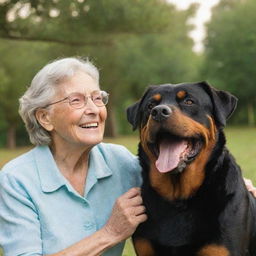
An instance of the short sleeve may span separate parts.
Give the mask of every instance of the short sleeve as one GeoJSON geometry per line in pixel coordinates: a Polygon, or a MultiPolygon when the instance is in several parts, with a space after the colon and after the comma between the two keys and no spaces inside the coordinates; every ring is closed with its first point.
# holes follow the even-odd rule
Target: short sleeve
{"type": "Polygon", "coordinates": [[[37,256],[42,255],[42,245],[40,231],[40,225],[38,215],[35,207],[31,199],[23,186],[13,177],[8,173],[2,172],[0,175],[0,245],[3,247],[5,256],[37,256]]]}

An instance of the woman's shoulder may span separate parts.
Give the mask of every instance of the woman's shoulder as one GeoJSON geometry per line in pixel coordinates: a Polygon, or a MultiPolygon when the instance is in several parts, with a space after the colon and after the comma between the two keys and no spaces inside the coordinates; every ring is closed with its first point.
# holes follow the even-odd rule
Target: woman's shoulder
{"type": "Polygon", "coordinates": [[[137,159],[137,157],[128,150],[125,146],[117,144],[107,143],[101,143],[97,145],[98,150],[104,155],[109,155],[113,156],[114,155],[119,157],[126,158],[137,159]]]}
{"type": "Polygon", "coordinates": [[[134,169],[132,168],[138,169],[139,164],[138,157],[133,154],[125,147],[121,145],[109,143],[101,143],[97,145],[97,149],[96,150],[105,160],[107,164],[112,165],[114,164],[125,167],[125,168],[129,168],[134,169]]]}
{"type": "Polygon", "coordinates": [[[36,163],[35,154],[37,147],[36,147],[17,157],[5,164],[0,172],[0,181],[5,177],[11,177],[16,180],[21,180],[28,179],[28,177],[34,177],[34,178],[38,175],[35,175],[35,171],[37,167],[36,163]]]}
{"type": "Polygon", "coordinates": [[[33,162],[33,158],[32,157],[34,149],[32,149],[25,153],[24,153],[17,157],[11,160],[4,165],[1,171],[1,173],[8,172],[12,172],[16,169],[24,165],[30,164],[32,160],[33,162]]]}
{"type": "Polygon", "coordinates": [[[135,186],[139,186],[141,183],[140,176],[141,178],[141,168],[139,162],[138,157],[133,154],[125,147],[121,145],[109,143],[101,143],[97,145],[96,150],[101,156],[104,160],[107,165],[116,176],[121,177],[122,177],[124,185],[125,183],[132,187],[135,186]]]}

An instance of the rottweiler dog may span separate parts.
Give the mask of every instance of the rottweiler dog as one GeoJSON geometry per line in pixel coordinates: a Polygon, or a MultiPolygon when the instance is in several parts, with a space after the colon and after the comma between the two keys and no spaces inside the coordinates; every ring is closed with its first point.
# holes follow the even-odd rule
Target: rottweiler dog
{"type": "Polygon", "coordinates": [[[241,170],[234,158],[229,152],[225,145],[226,141],[223,129],[227,120],[236,108],[237,98],[227,92],[215,89],[205,82],[197,83],[166,84],[149,87],[141,99],[127,109],[127,116],[134,129],[138,128],[140,133],[140,141],[138,154],[142,168],[142,175],[143,179],[142,192],[143,201],[147,211],[148,219],[138,227],[133,237],[136,253],[141,256],[256,256],[256,201],[246,188],[241,174],[241,170]]]}

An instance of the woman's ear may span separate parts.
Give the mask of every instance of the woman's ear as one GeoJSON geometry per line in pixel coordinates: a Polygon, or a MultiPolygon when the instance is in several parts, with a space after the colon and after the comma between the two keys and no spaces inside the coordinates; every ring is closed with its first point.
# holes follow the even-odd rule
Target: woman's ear
{"type": "Polygon", "coordinates": [[[43,128],[45,128],[48,132],[52,131],[54,127],[52,123],[51,124],[50,114],[48,110],[44,109],[38,109],[37,111],[36,109],[36,113],[35,115],[37,120],[43,128]]]}

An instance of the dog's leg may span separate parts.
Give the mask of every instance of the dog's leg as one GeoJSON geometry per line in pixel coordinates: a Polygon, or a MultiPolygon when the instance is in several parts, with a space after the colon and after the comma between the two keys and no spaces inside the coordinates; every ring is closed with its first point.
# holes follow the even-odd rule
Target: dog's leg
{"type": "Polygon", "coordinates": [[[137,256],[155,256],[157,255],[154,250],[152,245],[149,240],[148,240],[141,238],[133,238],[133,242],[135,250],[137,256]]]}
{"type": "Polygon", "coordinates": [[[200,249],[196,256],[231,256],[227,248],[226,247],[214,244],[209,244],[200,249]]]}

